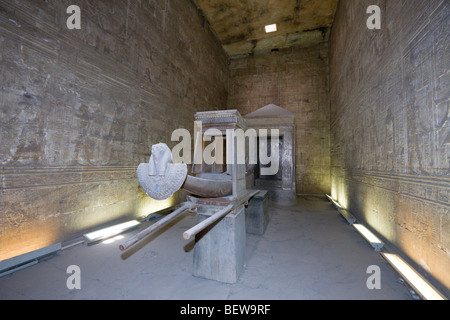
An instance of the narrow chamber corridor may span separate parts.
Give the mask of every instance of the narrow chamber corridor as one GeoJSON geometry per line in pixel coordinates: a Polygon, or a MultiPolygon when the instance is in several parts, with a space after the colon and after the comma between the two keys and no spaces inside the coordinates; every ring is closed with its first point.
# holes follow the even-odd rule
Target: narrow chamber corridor
{"type": "Polygon", "coordinates": [[[58,0],[0,0],[0,300],[25,299],[90,300],[100,299],[193,300],[448,300],[450,291],[450,0],[113,0],[78,0],[76,4],[58,0]],[[104,242],[90,244],[83,235],[137,220],[140,225],[104,242]],[[362,225],[383,241],[379,247],[360,234],[362,225]],[[160,228],[136,245],[130,243],[158,223],[160,228]],[[358,225],[343,217],[351,213],[358,225]]]}

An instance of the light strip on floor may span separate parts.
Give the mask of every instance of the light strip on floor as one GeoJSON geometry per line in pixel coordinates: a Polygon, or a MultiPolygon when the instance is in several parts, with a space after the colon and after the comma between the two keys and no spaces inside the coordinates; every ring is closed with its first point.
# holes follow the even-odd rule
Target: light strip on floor
{"type": "Polygon", "coordinates": [[[356,218],[347,210],[340,208],[342,209],[338,209],[338,211],[341,215],[342,216],[346,219],[349,224],[352,225],[356,223],[356,218]]]}
{"type": "Polygon", "coordinates": [[[121,240],[125,237],[123,235],[119,235],[112,238],[109,238],[101,242],[104,244],[110,244],[115,242],[119,240],[121,240]]]}
{"type": "Polygon", "coordinates": [[[40,249],[14,257],[6,260],[0,261],[0,277],[7,275],[14,272],[25,268],[38,263],[40,259],[54,255],[58,253],[61,249],[61,242],[53,245],[40,249]]]}
{"type": "Polygon", "coordinates": [[[440,293],[407,263],[397,255],[388,253],[380,253],[388,262],[401,276],[416,292],[422,299],[427,300],[446,300],[446,298],[440,293]]]}
{"type": "Polygon", "coordinates": [[[339,209],[340,208],[342,208],[339,203],[332,198],[332,197],[327,194],[326,195],[326,196],[335,206],[336,207],[339,209]]]}
{"type": "Polygon", "coordinates": [[[353,225],[358,232],[374,247],[375,251],[380,251],[384,244],[381,240],[377,238],[374,234],[363,225],[359,224],[353,224],[353,225]]]}
{"type": "Polygon", "coordinates": [[[131,229],[139,225],[141,223],[140,222],[136,220],[126,222],[99,230],[86,234],[83,235],[84,239],[87,244],[103,240],[114,236],[131,229]]]}
{"type": "Polygon", "coordinates": [[[332,198],[332,197],[327,194],[325,194],[327,198],[331,201],[341,215],[342,216],[346,219],[349,224],[352,225],[355,223],[356,223],[356,218],[347,210],[341,207],[339,203],[332,198]]]}

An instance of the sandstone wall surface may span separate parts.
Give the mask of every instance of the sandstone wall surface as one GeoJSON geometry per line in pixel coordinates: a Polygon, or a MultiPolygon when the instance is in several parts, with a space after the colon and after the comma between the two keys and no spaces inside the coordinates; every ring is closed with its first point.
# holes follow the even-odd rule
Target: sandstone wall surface
{"type": "Polygon", "coordinates": [[[296,136],[295,135],[296,181],[297,193],[315,193],[324,194],[330,192],[330,124],[328,77],[328,46],[326,42],[317,45],[305,47],[294,47],[269,53],[256,54],[243,58],[231,60],[229,95],[227,104],[229,109],[238,109],[242,115],[246,115],[269,104],[275,104],[295,114],[296,136]]]}
{"type": "Polygon", "coordinates": [[[416,263],[424,274],[433,277],[450,289],[450,248],[449,103],[449,49],[450,5],[448,1],[435,0],[397,1],[365,1],[342,0],[339,5],[330,43],[331,157],[331,194],[344,206],[364,221],[376,232],[399,248],[416,263]],[[370,30],[365,26],[369,15],[365,13],[369,5],[378,5],[381,10],[381,30],[370,30]]]}
{"type": "Polygon", "coordinates": [[[81,30],[68,30],[66,22],[70,15],[65,12],[73,2],[65,0],[36,1],[28,0],[0,1],[0,163],[1,167],[0,222],[0,260],[38,249],[62,240],[80,231],[113,221],[145,215],[168,206],[178,199],[162,202],[152,201],[143,193],[138,184],[135,171],[140,162],[148,162],[151,144],[163,142],[173,145],[170,141],[172,130],[184,127],[193,132],[194,112],[215,109],[226,109],[228,81],[228,58],[193,4],[186,0],[152,1],[101,0],[78,1],[81,11],[81,30]]]}

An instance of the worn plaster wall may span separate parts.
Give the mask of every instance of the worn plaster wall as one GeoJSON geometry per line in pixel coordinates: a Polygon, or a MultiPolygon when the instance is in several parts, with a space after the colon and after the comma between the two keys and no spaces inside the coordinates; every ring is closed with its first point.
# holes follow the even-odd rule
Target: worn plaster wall
{"type": "Polygon", "coordinates": [[[0,157],[1,171],[0,220],[0,260],[38,249],[65,239],[78,232],[116,220],[146,215],[167,206],[176,199],[159,202],[150,200],[138,186],[135,171],[139,163],[148,161],[151,144],[165,142],[172,146],[170,139],[173,130],[181,127],[193,131],[194,112],[212,109],[226,109],[228,78],[228,59],[191,2],[184,0],[146,1],[109,0],[61,1],[10,0],[0,2],[0,157]],[[70,30],[66,27],[67,7],[73,3],[81,7],[81,30],[70,30]]]}
{"type": "Polygon", "coordinates": [[[330,192],[330,157],[329,148],[330,128],[328,88],[328,47],[326,42],[321,44],[305,47],[294,47],[273,52],[258,54],[254,54],[244,58],[231,60],[228,105],[228,109],[238,109],[243,116],[271,103],[295,113],[296,137],[295,157],[296,161],[296,185],[297,193],[318,193],[322,194],[330,192]]]}
{"type": "Polygon", "coordinates": [[[366,1],[340,0],[330,44],[331,155],[331,188],[332,196],[410,258],[429,279],[434,278],[450,289],[450,257],[449,100],[449,55],[450,3],[444,0],[384,1],[366,1]],[[366,27],[367,7],[375,4],[381,8],[381,30],[370,30],[366,27]]]}

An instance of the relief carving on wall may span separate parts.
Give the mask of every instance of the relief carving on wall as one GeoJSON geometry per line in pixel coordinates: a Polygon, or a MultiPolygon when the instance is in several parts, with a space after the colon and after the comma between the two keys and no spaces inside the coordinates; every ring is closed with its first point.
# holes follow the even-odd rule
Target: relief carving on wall
{"type": "MultiPolygon", "coordinates": [[[[19,208],[16,208],[12,209],[8,208],[8,204],[5,204],[6,210],[7,211],[3,213],[6,218],[5,220],[12,226],[17,227],[21,225],[26,221],[27,221],[27,218],[23,210],[19,208]]],[[[5,226],[3,225],[1,229],[2,231],[5,226]]],[[[14,204],[9,204],[12,205],[14,204]]]]}
{"type": "Polygon", "coordinates": [[[435,176],[444,176],[449,174],[449,147],[450,141],[449,112],[448,103],[450,94],[441,88],[444,84],[440,82],[442,78],[448,77],[448,68],[438,69],[434,59],[437,44],[434,37],[429,34],[417,41],[403,59],[404,81],[404,86],[407,90],[406,101],[406,108],[408,108],[408,141],[409,155],[413,172],[420,174],[427,174],[435,176]]]}

